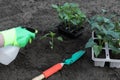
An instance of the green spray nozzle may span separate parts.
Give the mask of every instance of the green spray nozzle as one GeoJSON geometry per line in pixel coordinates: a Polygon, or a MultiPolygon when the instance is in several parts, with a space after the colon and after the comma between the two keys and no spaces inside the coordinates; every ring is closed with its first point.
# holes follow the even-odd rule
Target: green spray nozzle
{"type": "Polygon", "coordinates": [[[33,33],[37,34],[38,32],[38,30],[28,27],[21,27],[24,28],[33,33]]]}

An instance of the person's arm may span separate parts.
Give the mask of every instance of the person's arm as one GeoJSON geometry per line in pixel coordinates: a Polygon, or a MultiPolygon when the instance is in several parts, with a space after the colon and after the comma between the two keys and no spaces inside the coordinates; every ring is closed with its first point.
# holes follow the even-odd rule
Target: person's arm
{"type": "Polygon", "coordinates": [[[3,47],[4,45],[4,39],[2,34],[0,34],[0,47],[3,47]]]}

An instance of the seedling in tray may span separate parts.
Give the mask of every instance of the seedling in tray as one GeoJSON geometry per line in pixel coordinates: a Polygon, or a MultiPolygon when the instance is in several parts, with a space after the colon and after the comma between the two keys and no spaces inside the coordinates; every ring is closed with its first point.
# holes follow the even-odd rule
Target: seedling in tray
{"type": "Polygon", "coordinates": [[[82,31],[80,30],[83,30],[83,25],[82,27],[83,24],[86,20],[86,15],[79,9],[79,5],[74,3],[66,3],[63,5],[52,5],[53,8],[56,9],[56,10],[58,13],[59,18],[61,22],[60,25],[57,26],[60,32],[61,31],[63,32],[61,33],[67,34],[69,36],[74,37],[78,37],[81,33],[82,31]]]}
{"type": "Polygon", "coordinates": [[[120,49],[119,48],[120,46],[116,45],[118,46],[115,45],[118,44],[119,44],[120,40],[120,23],[116,22],[113,22],[112,19],[110,19],[106,17],[98,15],[94,16],[89,20],[90,25],[91,23],[91,28],[94,33],[96,36],[97,37],[93,36],[93,37],[89,39],[88,43],[86,44],[86,48],[91,47],[93,48],[94,52],[96,57],[98,57],[98,56],[100,53],[103,47],[104,48],[102,45],[106,43],[107,43],[109,48],[115,53],[117,54],[120,53],[120,49]],[[95,42],[95,39],[99,40],[98,41],[98,43],[95,42]],[[98,44],[99,42],[99,46],[98,44]]]}

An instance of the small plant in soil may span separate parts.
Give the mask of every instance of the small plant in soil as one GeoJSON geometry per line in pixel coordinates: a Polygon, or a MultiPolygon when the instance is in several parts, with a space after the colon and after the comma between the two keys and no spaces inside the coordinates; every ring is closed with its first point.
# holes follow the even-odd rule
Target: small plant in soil
{"type": "Polygon", "coordinates": [[[94,39],[95,38],[99,41],[95,42],[96,41],[92,38],[90,38],[88,42],[87,42],[85,47],[87,48],[92,47],[93,47],[94,53],[97,58],[98,56],[101,52],[104,44],[107,43],[109,47],[113,52],[117,54],[118,53],[120,53],[120,49],[118,48],[120,48],[119,44],[120,40],[120,24],[119,22],[115,22],[111,19],[113,18],[108,18],[103,16],[97,15],[95,16],[93,16],[89,21],[89,22],[91,25],[91,30],[95,32],[93,33],[97,36],[95,37],[94,35],[94,39]]]}
{"type": "MultiPolygon", "coordinates": [[[[59,26],[58,27],[57,25],[58,29],[62,29],[62,31],[65,30],[64,33],[67,33],[68,31],[68,34],[72,33],[70,34],[75,34],[79,32],[77,31],[81,31],[79,30],[83,29],[83,25],[82,27],[83,24],[86,20],[86,15],[79,9],[79,5],[74,3],[66,3],[62,5],[54,5],[53,3],[52,8],[53,6],[54,10],[55,8],[58,13],[59,18],[61,22],[59,26]]],[[[78,34],[74,36],[80,35],[78,34]]]]}
{"type": "Polygon", "coordinates": [[[51,31],[50,32],[45,34],[46,35],[41,36],[40,40],[41,38],[41,40],[44,39],[49,38],[49,44],[51,49],[54,49],[54,41],[57,40],[62,42],[63,40],[64,39],[60,36],[56,36],[56,33],[51,31]]]}

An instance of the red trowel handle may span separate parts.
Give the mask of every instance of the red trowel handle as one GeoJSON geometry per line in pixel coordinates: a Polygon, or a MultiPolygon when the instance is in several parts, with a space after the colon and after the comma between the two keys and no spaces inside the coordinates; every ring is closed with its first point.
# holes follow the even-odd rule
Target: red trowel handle
{"type": "Polygon", "coordinates": [[[62,69],[63,65],[63,63],[59,63],[55,65],[44,71],[43,73],[45,77],[45,78],[49,78],[48,77],[62,69]]]}
{"type": "Polygon", "coordinates": [[[47,78],[60,70],[61,70],[64,64],[63,63],[59,63],[55,65],[46,70],[40,75],[36,77],[33,79],[31,80],[41,80],[45,78],[47,78]]]}

